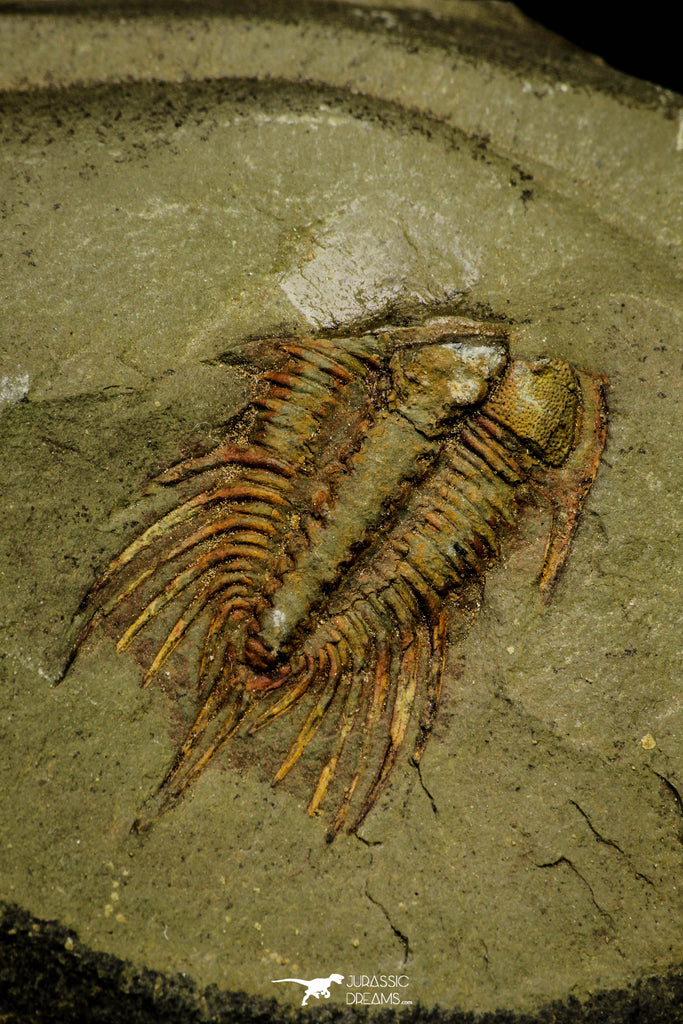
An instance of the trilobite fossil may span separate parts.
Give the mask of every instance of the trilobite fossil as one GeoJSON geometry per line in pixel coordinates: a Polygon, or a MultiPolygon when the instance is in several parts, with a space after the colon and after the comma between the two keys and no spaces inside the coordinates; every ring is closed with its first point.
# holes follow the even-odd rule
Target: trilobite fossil
{"type": "Polygon", "coordinates": [[[299,771],[308,782],[308,814],[326,814],[328,838],[358,828],[379,798],[400,755],[419,763],[438,708],[450,622],[464,589],[483,577],[525,504],[547,502],[552,523],[538,585],[547,598],[563,565],[605,442],[604,380],[551,357],[529,362],[512,359],[505,327],[441,316],[416,327],[388,327],[353,337],[286,338],[252,345],[254,361],[266,359],[239,440],[229,440],[209,455],[184,461],[157,479],[178,492],[176,506],[134,540],[97,580],[81,607],[85,622],[68,663],[97,623],[115,623],[119,650],[133,645],[147,668],[142,685],[174,676],[182,656],[196,690],[196,716],[137,828],[143,828],[182,796],[219,752],[239,745],[243,759],[253,747],[276,783],[299,771]]]}

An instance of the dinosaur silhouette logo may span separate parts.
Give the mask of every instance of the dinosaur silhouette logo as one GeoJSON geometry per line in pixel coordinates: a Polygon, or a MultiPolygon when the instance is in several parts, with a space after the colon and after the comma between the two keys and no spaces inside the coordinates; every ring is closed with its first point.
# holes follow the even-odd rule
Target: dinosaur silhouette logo
{"type": "Polygon", "coordinates": [[[344,976],[337,973],[333,973],[329,977],[307,980],[294,978],[278,979],[273,979],[273,983],[293,982],[306,987],[301,1006],[306,1006],[310,995],[318,998],[322,997],[326,998],[330,998],[330,987],[331,983],[340,983],[344,980],[344,976]]]}

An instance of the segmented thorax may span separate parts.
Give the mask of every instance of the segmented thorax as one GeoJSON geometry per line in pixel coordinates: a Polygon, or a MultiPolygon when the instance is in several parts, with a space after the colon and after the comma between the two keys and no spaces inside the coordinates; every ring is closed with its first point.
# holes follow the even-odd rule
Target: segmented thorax
{"type": "Polygon", "coordinates": [[[384,387],[389,387],[386,404],[375,413],[369,408],[361,421],[354,424],[346,405],[345,425],[354,447],[343,463],[336,459],[337,479],[330,485],[329,502],[337,514],[319,517],[308,508],[302,509],[307,533],[307,544],[295,555],[293,567],[284,573],[268,607],[260,614],[258,636],[266,654],[276,659],[296,631],[324,601],[327,594],[338,588],[340,576],[361,553],[380,548],[389,526],[399,514],[404,494],[430,471],[438,457],[445,437],[459,426],[469,406],[480,403],[503,372],[507,359],[506,347],[496,338],[468,341],[446,332],[430,343],[396,350],[391,357],[384,387]]]}

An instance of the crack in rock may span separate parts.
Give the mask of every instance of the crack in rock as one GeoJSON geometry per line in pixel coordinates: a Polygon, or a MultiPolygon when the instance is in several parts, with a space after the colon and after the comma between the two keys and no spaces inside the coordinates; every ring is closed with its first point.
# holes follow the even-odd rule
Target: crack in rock
{"type": "Polygon", "coordinates": [[[401,944],[404,951],[402,966],[406,965],[412,955],[412,952],[408,936],[399,930],[392,921],[388,911],[380,901],[373,897],[366,884],[365,895],[369,901],[381,911],[394,934],[401,944]]]}
{"type": "Polygon", "coordinates": [[[610,914],[599,905],[592,888],[590,884],[587,880],[576,867],[569,858],[563,855],[553,861],[538,863],[535,862],[535,866],[539,868],[552,868],[564,864],[577,876],[587,889],[593,904],[602,917],[609,923],[610,927],[614,930],[615,926],[614,920],[610,914]]]}
{"type": "Polygon", "coordinates": [[[576,801],[570,799],[569,803],[574,806],[584,819],[592,833],[598,842],[614,849],[623,857],[633,872],[636,878],[643,880],[649,885],[653,887],[655,883],[647,876],[636,869],[627,853],[620,847],[616,841],[605,837],[596,829],[588,815],[576,801]]]}
{"type": "MultiPolygon", "coordinates": [[[[667,792],[672,798],[682,819],[683,817],[683,798],[681,794],[674,784],[665,776],[654,769],[650,769],[655,776],[659,779],[664,786],[667,792]]],[[[683,826],[682,824],[678,837],[681,842],[683,842],[683,826]]]]}
{"type": "Polygon", "coordinates": [[[377,847],[381,847],[385,841],[380,839],[376,840],[370,840],[357,833],[354,833],[353,836],[357,841],[370,848],[377,847]]]}
{"type": "Polygon", "coordinates": [[[420,762],[413,759],[412,758],[411,763],[416,770],[420,786],[427,797],[430,803],[432,811],[435,816],[438,816],[438,809],[435,801],[431,793],[425,784],[421,768],[420,762]]]}

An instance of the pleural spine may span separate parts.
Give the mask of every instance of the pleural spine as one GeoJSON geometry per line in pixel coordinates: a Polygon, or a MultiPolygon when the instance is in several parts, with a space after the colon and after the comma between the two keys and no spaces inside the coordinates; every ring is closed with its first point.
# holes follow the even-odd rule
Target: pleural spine
{"type": "Polygon", "coordinates": [[[152,682],[194,626],[199,648],[199,710],[148,810],[147,821],[172,806],[237,732],[254,735],[281,718],[282,749],[278,747],[273,782],[282,782],[318,738],[323,752],[309,757],[315,774],[308,807],[310,815],[329,807],[328,839],[344,828],[357,829],[376,802],[403,747],[412,746],[413,762],[419,761],[438,706],[455,597],[466,582],[481,579],[499,554],[502,537],[532,492],[549,500],[553,523],[540,583],[548,594],[564,560],[605,441],[604,406],[599,383],[558,360],[510,362],[504,328],[438,317],[419,328],[398,328],[354,338],[291,340],[276,345],[276,367],[261,375],[244,443],[227,443],[209,455],[179,464],[158,478],[166,487],[194,486],[194,492],[131,543],[96,583],[86,604],[90,616],[73,654],[96,622],[117,611],[124,623],[117,645],[124,649],[156,621],[164,632],[144,679],[152,682]]]}

